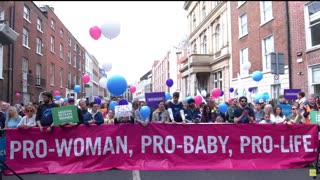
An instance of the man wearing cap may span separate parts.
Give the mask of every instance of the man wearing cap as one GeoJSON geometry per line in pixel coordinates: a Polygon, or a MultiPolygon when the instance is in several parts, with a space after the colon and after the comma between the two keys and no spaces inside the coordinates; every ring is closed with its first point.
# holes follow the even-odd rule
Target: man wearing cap
{"type": "Polygon", "coordinates": [[[186,124],[184,113],[183,105],[182,102],[179,102],[179,92],[174,92],[173,95],[173,100],[168,103],[168,110],[171,122],[174,123],[179,122],[183,122],[181,123],[186,124]]]}
{"type": "Polygon", "coordinates": [[[195,107],[195,100],[192,98],[188,100],[188,106],[186,110],[185,111],[185,118],[187,122],[191,123],[191,122],[195,123],[199,123],[201,118],[201,114],[198,108],[195,107]]]}
{"type": "Polygon", "coordinates": [[[234,122],[237,123],[253,123],[254,119],[254,114],[253,110],[249,107],[247,105],[247,98],[245,96],[241,96],[239,99],[240,106],[239,107],[235,109],[234,114],[234,122]]]}

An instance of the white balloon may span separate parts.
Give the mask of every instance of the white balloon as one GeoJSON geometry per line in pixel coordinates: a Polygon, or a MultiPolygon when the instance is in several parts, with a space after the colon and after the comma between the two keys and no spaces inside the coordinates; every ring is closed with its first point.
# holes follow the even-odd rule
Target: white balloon
{"type": "Polygon", "coordinates": [[[103,77],[99,80],[99,83],[100,87],[105,88],[106,88],[107,82],[107,78],[103,77]]]}
{"type": "Polygon", "coordinates": [[[111,70],[112,66],[112,64],[108,62],[107,63],[103,63],[102,65],[102,69],[106,71],[107,72],[109,72],[111,70]]]}
{"type": "Polygon", "coordinates": [[[248,61],[244,63],[242,69],[246,71],[250,69],[251,67],[251,63],[248,61]]]}
{"type": "Polygon", "coordinates": [[[63,103],[64,102],[64,98],[60,98],[60,102],[63,103]]]}
{"type": "Polygon", "coordinates": [[[207,93],[204,89],[203,91],[202,89],[201,94],[203,97],[206,97],[207,93]]]}
{"type": "Polygon", "coordinates": [[[112,39],[118,36],[120,32],[120,23],[116,21],[107,21],[101,25],[101,30],[103,35],[107,38],[112,39]]]}

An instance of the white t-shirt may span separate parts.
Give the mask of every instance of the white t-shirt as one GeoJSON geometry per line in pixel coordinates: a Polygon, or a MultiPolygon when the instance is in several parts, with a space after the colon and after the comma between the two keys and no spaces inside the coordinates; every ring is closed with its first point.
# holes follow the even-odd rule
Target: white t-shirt
{"type": "Polygon", "coordinates": [[[276,123],[280,123],[284,121],[286,117],[285,116],[284,114],[283,117],[278,116],[280,115],[275,116],[274,114],[271,114],[270,120],[276,123]]]}
{"type": "Polygon", "coordinates": [[[36,125],[36,114],[35,115],[34,113],[32,117],[28,117],[27,115],[23,117],[19,124],[16,126],[19,127],[21,125],[25,125],[29,127],[35,127],[36,125]]]}

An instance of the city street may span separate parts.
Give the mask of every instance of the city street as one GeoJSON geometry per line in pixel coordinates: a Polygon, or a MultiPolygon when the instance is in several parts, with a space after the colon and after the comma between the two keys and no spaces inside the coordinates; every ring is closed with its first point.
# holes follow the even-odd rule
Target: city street
{"type": "MultiPolygon", "coordinates": [[[[117,180],[182,180],[223,180],[257,180],[255,179],[264,180],[284,180],[288,179],[293,180],[306,180],[314,178],[309,176],[309,168],[304,168],[302,169],[283,170],[263,171],[221,171],[210,170],[196,171],[131,171],[111,170],[102,172],[88,173],[77,174],[67,175],[45,174],[47,175],[34,174],[22,175],[21,177],[25,180],[57,180],[55,179],[64,180],[68,180],[72,179],[83,180],[91,179],[98,180],[112,179],[117,180]]],[[[6,180],[17,180],[18,178],[14,176],[4,176],[3,179],[6,180]]],[[[320,174],[319,176],[315,179],[320,179],[320,174]]]]}

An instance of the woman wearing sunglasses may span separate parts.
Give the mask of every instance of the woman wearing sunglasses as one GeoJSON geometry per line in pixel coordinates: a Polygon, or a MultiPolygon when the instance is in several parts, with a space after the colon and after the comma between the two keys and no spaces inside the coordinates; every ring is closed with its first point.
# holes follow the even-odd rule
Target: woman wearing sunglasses
{"type": "Polygon", "coordinates": [[[19,128],[23,128],[25,129],[29,128],[37,126],[36,125],[36,119],[35,121],[36,117],[35,110],[36,110],[34,106],[30,105],[29,105],[25,108],[25,111],[26,115],[24,116],[20,122],[17,127],[19,128]]]}
{"type": "Polygon", "coordinates": [[[286,118],[285,119],[284,124],[301,124],[305,123],[305,119],[304,118],[299,112],[299,110],[300,110],[298,105],[294,105],[291,107],[291,111],[292,113],[286,118]]]}

